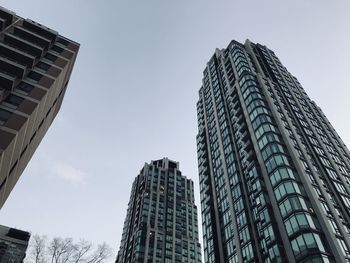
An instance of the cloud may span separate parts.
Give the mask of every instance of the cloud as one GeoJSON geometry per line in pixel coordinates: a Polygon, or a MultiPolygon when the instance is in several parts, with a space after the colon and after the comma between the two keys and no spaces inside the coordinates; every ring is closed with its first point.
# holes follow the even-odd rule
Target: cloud
{"type": "Polygon", "coordinates": [[[70,165],[70,164],[62,162],[58,162],[53,165],[53,173],[57,176],[64,179],[65,180],[71,182],[69,183],[78,184],[84,183],[85,179],[85,172],[70,165]]]}

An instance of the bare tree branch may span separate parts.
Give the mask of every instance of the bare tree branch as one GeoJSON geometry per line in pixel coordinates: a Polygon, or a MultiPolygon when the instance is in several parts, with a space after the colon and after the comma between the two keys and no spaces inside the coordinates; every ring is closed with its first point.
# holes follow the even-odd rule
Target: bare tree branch
{"type": "Polygon", "coordinates": [[[95,249],[91,242],[81,240],[77,243],[73,242],[73,240],[69,238],[64,239],[59,237],[53,238],[50,243],[48,243],[46,237],[42,236],[34,235],[30,242],[31,258],[24,261],[27,263],[49,263],[47,262],[56,263],[102,263],[109,259],[112,255],[112,251],[110,247],[105,243],[98,245],[95,249]]]}
{"type": "Polygon", "coordinates": [[[45,236],[34,235],[31,239],[31,243],[29,247],[31,258],[34,260],[29,262],[41,263],[44,262],[46,251],[45,252],[46,246],[46,238],[45,236]]]}
{"type": "Polygon", "coordinates": [[[102,243],[104,244],[99,245],[96,250],[95,252],[89,261],[86,262],[88,263],[100,263],[107,259],[111,256],[112,253],[110,248],[106,243],[102,243]]]}
{"type": "Polygon", "coordinates": [[[79,244],[77,245],[75,245],[75,252],[76,252],[74,256],[73,262],[76,263],[82,262],[84,260],[84,256],[92,249],[92,245],[91,243],[84,240],[81,240],[79,244]]]}

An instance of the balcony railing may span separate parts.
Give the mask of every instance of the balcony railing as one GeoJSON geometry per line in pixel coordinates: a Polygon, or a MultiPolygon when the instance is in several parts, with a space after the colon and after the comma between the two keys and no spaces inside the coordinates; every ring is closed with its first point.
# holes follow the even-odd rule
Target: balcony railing
{"type": "Polygon", "coordinates": [[[26,66],[24,66],[9,59],[4,57],[0,56],[0,70],[2,70],[8,72],[13,75],[14,75],[19,78],[23,78],[26,70],[26,66]]]}
{"type": "Polygon", "coordinates": [[[50,29],[35,22],[29,19],[27,19],[23,21],[23,27],[39,35],[51,40],[51,42],[53,42],[55,41],[58,34],[57,32],[50,29]]]}
{"type": "Polygon", "coordinates": [[[2,7],[0,7],[0,17],[3,22],[3,24],[4,28],[8,26],[12,23],[13,19],[13,18],[15,15],[15,13],[2,7]]]}
{"type": "Polygon", "coordinates": [[[14,35],[15,35],[36,45],[40,47],[44,47],[47,50],[49,48],[51,41],[51,40],[37,34],[36,33],[21,27],[18,27],[18,26],[14,28],[14,35]]]}
{"type": "Polygon", "coordinates": [[[14,35],[9,34],[5,34],[4,40],[5,42],[15,46],[20,49],[28,53],[37,57],[41,57],[43,53],[43,47],[38,46],[32,43],[14,35]]]}
{"type": "Polygon", "coordinates": [[[31,68],[33,67],[35,61],[35,57],[28,53],[18,48],[5,43],[0,43],[0,55],[3,55],[21,63],[31,68]]]}
{"type": "Polygon", "coordinates": [[[0,70],[0,86],[8,90],[12,90],[14,86],[16,78],[15,76],[11,75],[7,72],[0,70]]]}

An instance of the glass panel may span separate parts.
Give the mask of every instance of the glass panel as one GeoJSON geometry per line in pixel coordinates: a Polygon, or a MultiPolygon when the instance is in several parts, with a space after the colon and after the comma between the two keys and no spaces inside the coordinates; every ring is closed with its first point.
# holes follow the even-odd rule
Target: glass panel
{"type": "Polygon", "coordinates": [[[0,109],[0,125],[2,121],[2,123],[3,123],[7,121],[11,115],[11,112],[8,111],[3,109],[0,109]]]}
{"type": "Polygon", "coordinates": [[[296,219],[295,216],[292,216],[289,221],[290,221],[292,229],[293,229],[293,232],[297,231],[299,227],[296,219]]]}
{"type": "Polygon", "coordinates": [[[304,240],[303,237],[304,236],[299,236],[296,240],[299,247],[300,251],[302,251],[306,249],[306,245],[304,240]]]}
{"type": "Polygon", "coordinates": [[[311,233],[308,233],[303,235],[304,237],[305,242],[307,247],[309,248],[313,248],[317,247],[317,245],[313,236],[311,233]]]}
{"type": "Polygon", "coordinates": [[[21,82],[17,87],[19,89],[23,91],[28,94],[31,92],[34,87],[34,86],[31,85],[25,82],[21,82]]]}
{"type": "Polygon", "coordinates": [[[22,102],[24,99],[21,97],[11,94],[5,99],[5,103],[6,102],[18,107],[22,102]]]}
{"type": "Polygon", "coordinates": [[[317,246],[321,252],[325,252],[325,249],[321,240],[318,234],[314,234],[314,236],[317,246]]]}
{"type": "Polygon", "coordinates": [[[299,214],[295,217],[297,217],[297,219],[299,226],[303,227],[307,227],[308,225],[307,219],[306,218],[304,214],[299,214]]]}
{"type": "Polygon", "coordinates": [[[299,253],[299,247],[296,240],[294,240],[291,242],[293,251],[295,255],[298,255],[299,253]]]}
{"type": "Polygon", "coordinates": [[[286,182],[288,183],[285,183],[286,192],[288,193],[292,193],[295,192],[293,185],[291,182],[286,182]]]}

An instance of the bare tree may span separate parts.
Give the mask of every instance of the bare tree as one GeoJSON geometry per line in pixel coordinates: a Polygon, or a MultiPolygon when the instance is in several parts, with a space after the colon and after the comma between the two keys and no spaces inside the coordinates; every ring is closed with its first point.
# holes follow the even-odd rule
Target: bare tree
{"type": "Polygon", "coordinates": [[[67,239],[58,238],[54,238],[51,242],[48,248],[49,252],[50,252],[51,260],[50,258],[51,263],[61,263],[68,262],[69,258],[69,255],[71,255],[74,249],[74,245],[73,244],[72,239],[66,238],[67,239]]]}
{"type": "Polygon", "coordinates": [[[73,257],[73,261],[71,261],[75,263],[84,262],[85,260],[85,256],[91,251],[92,247],[93,247],[91,243],[84,240],[81,240],[78,244],[74,246],[75,253],[73,257]]]}
{"type": "Polygon", "coordinates": [[[112,252],[111,250],[106,243],[102,243],[104,244],[99,245],[93,255],[87,263],[99,263],[103,262],[106,258],[110,258],[112,254],[112,252]]]}
{"type": "Polygon", "coordinates": [[[104,243],[99,245],[95,248],[89,241],[81,240],[76,243],[70,238],[61,238],[57,237],[48,242],[46,237],[42,236],[34,235],[30,242],[29,250],[31,257],[25,260],[26,263],[102,263],[109,259],[112,255],[112,251],[108,245],[104,243]]]}
{"type": "Polygon", "coordinates": [[[46,246],[46,237],[44,236],[35,235],[31,237],[30,243],[30,259],[27,259],[26,262],[44,263],[45,262],[45,258],[46,250],[45,252],[46,246]]]}

